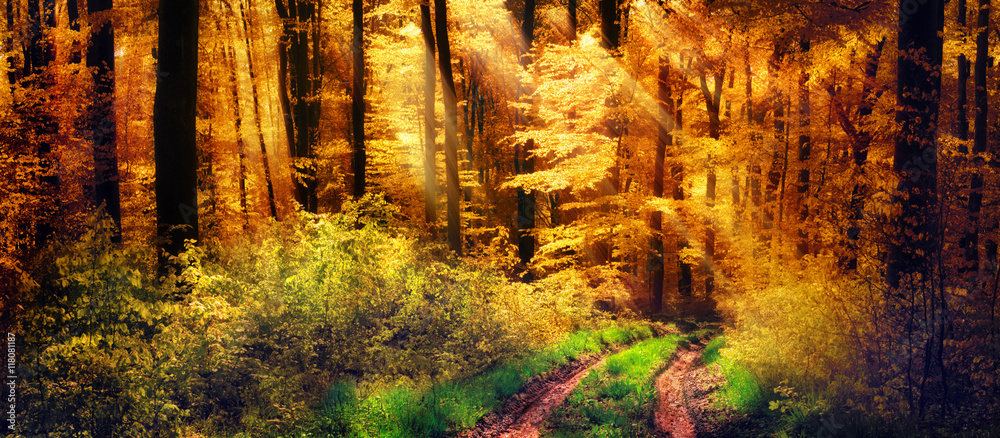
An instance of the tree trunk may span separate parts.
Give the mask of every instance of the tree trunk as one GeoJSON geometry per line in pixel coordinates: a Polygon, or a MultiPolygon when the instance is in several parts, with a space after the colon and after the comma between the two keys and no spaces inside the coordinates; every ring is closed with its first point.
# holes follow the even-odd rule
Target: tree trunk
{"type": "MultiPolygon", "coordinates": [[[[198,239],[196,122],[196,110],[198,51],[198,27],[199,13],[198,0],[161,0],[159,6],[159,44],[157,70],[158,79],[153,108],[154,138],[154,150],[156,173],[155,187],[157,212],[157,234],[166,240],[162,249],[168,254],[175,255],[183,251],[185,239],[198,239]]],[[[168,261],[162,255],[160,261],[161,273],[166,268],[168,261]]]]}
{"type": "Polygon", "coordinates": [[[250,18],[247,14],[247,3],[240,1],[240,11],[244,34],[244,42],[247,52],[247,67],[250,78],[250,86],[252,95],[253,125],[257,143],[260,147],[261,159],[267,192],[267,199],[270,216],[279,219],[276,199],[269,158],[267,151],[267,144],[264,137],[263,120],[261,113],[261,99],[258,84],[259,77],[254,65],[254,53],[251,34],[252,27],[250,18]]]}
{"type": "Polygon", "coordinates": [[[352,114],[353,138],[353,165],[354,177],[353,194],[355,198],[361,198],[364,194],[366,186],[366,167],[367,163],[365,141],[365,103],[364,99],[365,89],[364,76],[365,72],[364,55],[364,31],[363,0],[353,0],[352,6],[353,20],[353,41],[352,45],[353,61],[352,114]]]}
{"type": "Polygon", "coordinates": [[[914,11],[907,10],[908,3],[901,4],[900,15],[897,99],[896,121],[900,127],[895,140],[893,170],[900,180],[893,201],[901,207],[896,222],[898,229],[888,257],[886,280],[891,289],[898,289],[905,277],[914,276],[914,280],[922,283],[930,280],[931,269],[929,259],[938,252],[937,244],[938,226],[936,215],[937,163],[936,128],[939,106],[938,96],[941,84],[939,75],[942,58],[942,40],[934,30],[940,32],[943,27],[943,1],[929,0],[914,11]]]}
{"type": "Polygon", "coordinates": [[[983,184],[982,167],[985,163],[983,155],[986,151],[988,128],[987,124],[988,96],[986,87],[988,60],[988,31],[990,4],[989,0],[979,0],[979,5],[977,21],[978,30],[976,42],[976,59],[974,75],[976,112],[973,148],[973,163],[968,204],[968,210],[971,221],[970,230],[963,239],[964,254],[966,265],[960,272],[970,273],[979,273],[979,232],[980,216],[983,198],[983,184]]]}
{"type": "Polygon", "coordinates": [[[578,21],[577,14],[578,0],[569,0],[567,5],[569,20],[569,40],[574,42],[577,38],[577,33],[578,21]]]}
{"type": "MultiPolygon", "coordinates": [[[[964,141],[968,140],[969,126],[967,115],[967,86],[969,71],[969,63],[964,53],[960,53],[957,58],[958,79],[957,106],[957,135],[958,139],[964,141]]],[[[964,42],[964,33],[967,32],[966,23],[967,13],[966,0],[958,0],[958,8],[957,17],[958,31],[962,33],[964,42]]],[[[966,145],[962,144],[959,150],[965,154],[968,150],[966,145]]]]}
{"type": "Polygon", "coordinates": [[[425,75],[424,92],[424,120],[425,130],[424,143],[425,153],[424,162],[425,184],[425,221],[429,224],[434,224],[436,220],[436,147],[435,140],[436,136],[435,115],[435,45],[429,3],[422,3],[420,7],[421,21],[421,29],[425,47],[425,60],[424,71],[425,75]]]}
{"type": "MultiPolygon", "coordinates": [[[[526,271],[523,280],[528,283],[534,279],[528,267],[530,262],[534,255],[535,243],[535,237],[532,233],[535,226],[535,193],[518,187],[517,191],[518,209],[518,218],[517,222],[519,255],[520,261],[526,271]]],[[[522,22],[522,35],[525,45],[521,60],[522,67],[527,67],[530,63],[530,53],[533,43],[535,24],[534,18],[536,6],[535,0],[525,0],[522,22]]],[[[515,151],[515,172],[519,174],[525,174],[534,172],[534,160],[531,156],[534,149],[534,139],[529,139],[523,146],[517,145],[515,151]]],[[[523,117],[518,118],[524,123],[523,117]]]]}
{"type": "MultiPolygon", "coordinates": [[[[94,69],[95,91],[95,98],[89,113],[89,128],[93,134],[93,152],[94,156],[96,205],[105,205],[105,210],[118,226],[112,240],[116,242],[121,242],[121,213],[116,141],[116,122],[114,100],[115,49],[113,23],[110,16],[105,15],[94,23],[94,14],[111,12],[113,0],[89,0],[87,4],[88,15],[92,22],[93,29],[92,44],[87,54],[87,66],[94,69]]],[[[77,3],[71,0],[71,4],[77,3]]]]}
{"type": "Polygon", "coordinates": [[[601,46],[607,50],[617,50],[620,44],[621,18],[618,0],[599,0],[598,7],[600,16],[601,46]]]}
{"type": "Polygon", "coordinates": [[[447,234],[451,249],[460,256],[462,252],[459,206],[459,181],[457,157],[457,98],[451,62],[451,54],[448,37],[447,0],[435,0],[435,30],[436,34],[445,111],[445,140],[447,191],[447,234]]]}
{"type": "MultiPolygon", "coordinates": [[[[705,258],[704,267],[706,276],[705,281],[706,297],[713,292],[715,284],[715,277],[714,273],[715,257],[716,231],[714,223],[711,217],[714,209],[716,197],[716,186],[717,178],[712,155],[708,154],[708,169],[706,192],[706,203],[709,219],[705,221],[706,229],[705,258]]],[[[713,74],[714,90],[710,91],[704,73],[700,77],[700,84],[706,103],[706,108],[709,118],[709,137],[714,140],[718,140],[720,135],[720,122],[719,115],[721,99],[721,94],[724,77],[720,70],[713,74]]]]}
{"type": "MultiPolygon", "coordinates": [[[[657,81],[657,97],[659,110],[657,137],[654,162],[653,189],[653,197],[663,198],[664,190],[664,170],[666,150],[668,146],[673,147],[671,131],[673,127],[672,115],[673,111],[671,91],[668,81],[669,73],[669,61],[662,56],[659,60],[659,67],[657,81]]],[[[652,313],[659,313],[662,309],[664,276],[665,272],[663,239],[662,230],[662,211],[656,210],[651,213],[650,224],[652,237],[649,267],[652,276],[650,284],[652,299],[652,313]]]]}
{"type": "MultiPolygon", "coordinates": [[[[693,282],[691,265],[685,262],[682,257],[678,257],[678,294],[683,297],[688,297],[692,295],[692,288],[693,282]]],[[[683,186],[684,174],[684,168],[679,159],[673,165],[671,171],[674,188],[673,199],[681,202],[685,199],[683,186]]],[[[673,106],[674,110],[674,130],[683,131],[683,88],[678,94],[673,106]]],[[[680,233],[677,242],[678,255],[690,247],[687,237],[684,233],[680,233]]],[[[681,147],[681,137],[673,138],[674,147],[671,156],[676,159],[682,154],[681,147]]],[[[685,82],[688,78],[681,76],[680,81],[685,82]]]]}
{"type": "Polygon", "coordinates": [[[809,65],[807,57],[810,47],[809,39],[803,39],[800,44],[802,51],[804,67],[799,80],[799,103],[798,112],[799,118],[798,161],[800,166],[798,190],[799,215],[796,249],[798,259],[809,253],[809,235],[806,231],[810,213],[809,208],[810,174],[809,162],[811,157],[811,137],[810,133],[811,115],[811,106],[810,91],[808,86],[809,74],[805,67],[809,65]]]}
{"type": "Polygon", "coordinates": [[[857,266],[857,258],[859,249],[856,243],[860,236],[861,222],[864,218],[864,201],[868,191],[864,166],[867,161],[868,152],[872,139],[868,118],[872,113],[876,97],[875,89],[878,66],[886,40],[884,36],[867,55],[862,88],[862,98],[857,111],[858,118],[856,127],[851,121],[845,109],[836,99],[836,89],[831,85],[827,90],[831,98],[831,104],[841,127],[850,139],[851,151],[854,159],[855,181],[849,203],[851,225],[846,228],[847,246],[848,253],[841,264],[846,270],[851,271],[855,270],[857,266]]]}

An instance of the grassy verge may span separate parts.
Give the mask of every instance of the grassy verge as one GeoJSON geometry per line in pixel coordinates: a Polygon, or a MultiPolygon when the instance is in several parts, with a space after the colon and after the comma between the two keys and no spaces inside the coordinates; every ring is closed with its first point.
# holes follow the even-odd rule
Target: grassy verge
{"type": "Polygon", "coordinates": [[[704,366],[718,366],[726,380],[726,385],[719,391],[717,402],[727,408],[742,413],[754,412],[768,407],[764,389],[760,380],[748,369],[732,359],[721,355],[720,350],[726,346],[725,336],[716,336],[706,346],[702,355],[702,362],[704,366]]]}
{"type": "Polygon", "coordinates": [[[692,340],[673,335],[668,337],[648,339],[623,352],[610,356],[604,366],[585,377],[563,405],[555,409],[545,425],[546,436],[567,437],[655,437],[651,422],[656,403],[655,376],[666,366],[680,343],[692,340]]]}
{"type": "Polygon", "coordinates": [[[400,386],[360,396],[353,383],[341,382],[332,387],[322,407],[312,424],[298,436],[395,437],[428,437],[441,436],[474,426],[478,419],[499,407],[505,399],[516,393],[531,378],[548,372],[582,356],[598,353],[615,345],[626,345],[653,336],[649,325],[634,323],[592,331],[586,330],[570,334],[564,341],[530,355],[506,362],[483,374],[452,381],[439,382],[424,388],[400,386]]]}

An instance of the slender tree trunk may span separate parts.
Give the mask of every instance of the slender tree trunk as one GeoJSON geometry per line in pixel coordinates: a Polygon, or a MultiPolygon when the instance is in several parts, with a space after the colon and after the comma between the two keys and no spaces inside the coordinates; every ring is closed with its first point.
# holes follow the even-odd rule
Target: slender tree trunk
{"type": "MultiPolygon", "coordinates": [[[[653,197],[662,198],[664,193],[664,169],[667,146],[673,148],[671,131],[673,127],[671,87],[668,82],[669,72],[669,61],[662,56],[659,60],[659,67],[657,81],[657,95],[659,111],[656,147],[654,162],[653,187],[653,197]]],[[[664,260],[664,248],[662,230],[662,211],[656,210],[651,213],[650,224],[652,238],[649,265],[651,277],[652,313],[659,313],[662,309],[665,267],[664,260]]]]}
{"type": "Polygon", "coordinates": [[[569,40],[574,42],[577,38],[577,33],[578,21],[577,14],[578,0],[569,0],[567,5],[569,20],[569,40]]]}
{"type": "MultiPolygon", "coordinates": [[[[798,259],[809,253],[809,236],[806,223],[810,217],[809,205],[810,177],[811,139],[810,131],[811,117],[811,105],[810,92],[808,84],[809,74],[805,66],[799,80],[799,106],[798,110],[799,118],[798,161],[800,166],[798,190],[799,214],[799,224],[797,234],[798,239],[796,245],[798,259]]],[[[810,49],[810,43],[809,39],[803,39],[800,44],[804,65],[808,66],[808,53],[810,49]]]]}
{"type": "MultiPolygon", "coordinates": [[[[297,31],[292,49],[294,49],[295,93],[295,123],[298,131],[295,139],[293,159],[309,161],[312,159],[319,120],[313,120],[313,107],[318,101],[313,85],[313,73],[309,59],[310,29],[315,26],[313,19],[315,12],[315,2],[307,0],[289,0],[295,7],[295,16],[297,31]]],[[[315,205],[310,203],[310,199],[315,198],[315,165],[307,164],[299,167],[299,176],[295,179],[297,196],[308,211],[315,212],[315,205]]],[[[317,45],[318,41],[313,40],[312,44],[317,45]]]]}
{"type": "MultiPolygon", "coordinates": [[[[685,262],[682,257],[678,257],[678,294],[683,297],[688,297],[692,296],[693,280],[691,265],[685,262]]],[[[677,159],[672,166],[671,173],[674,186],[673,199],[682,202],[685,198],[683,185],[684,179],[684,168],[681,161],[677,159]]],[[[674,111],[674,129],[679,132],[683,132],[683,89],[681,89],[673,105],[674,111]]],[[[682,253],[689,248],[688,236],[683,233],[679,233],[677,241],[678,254],[682,253]]],[[[671,157],[676,159],[682,155],[681,144],[681,137],[673,136],[674,147],[671,153],[671,157]]],[[[681,83],[686,82],[687,78],[682,75],[679,79],[681,83]]],[[[683,57],[680,62],[683,63],[683,57]]]]}
{"type": "MultiPolygon", "coordinates": [[[[535,216],[536,208],[534,191],[528,191],[523,188],[517,188],[518,218],[517,222],[519,255],[520,261],[526,271],[523,278],[526,283],[534,280],[531,271],[527,269],[530,262],[534,255],[535,243],[535,237],[533,233],[535,226],[535,216]]],[[[535,26],[534,18],[536,6],[535,0],[525,0],[522,22],[522,35],[524,42],[524,53],[521,58],[522,67],[527,67],[530,63],[530,52],[533,42],[535,26]]],[[[523,146],[517,145],[515,151],[515,172],[521,174],[534,173],[534,160],[531,155],[534,148],[534,139],[529,139],[523,146]]],[[[523,124],[523,117],[519,117],[523,124]]]]}
{"type": "Polygon", "coordinates": [[[973,169],[971,177],[968,209],[971,221],[971,228],[963,240],[965,261],[967,266],[959,271],[979,273],[979,227],[983,196],[982,188],[984,182],[981,169],[985,163],[983,155],[986,153],[988,128],[987,123],[988,99],[987,87],[988,47],[988,31],[990,4],[990,0],[979,0],[979,4],[977,22],[978,30],[976,42],[976,58],[974,75],[976,112],[973,148],[973,169]]]}
{"type": "MultiPolygon", "coordinates": [[[[163,249],[168,255],[182,252],[185,239],[198,239],[196,121],[198,31],[199,9],[197,0],[161,0],[159,6],[159,44],[157,70],[158,79],[153,108],[154,138],[154,150],[156,173],[155,188],[157,212],[157,234],[166,239],[163,249]]],[[[161,256],[160,263],[161,270],[166,268],[168,261],[161,256]]]]}
{"type": "Polygon", "coordinates": [[[439,57],[439,61],[445,110],[445,140],[447,191],[447,230],[448,240],[453,251],[460,256],[462,252],[459,206],[459,181],[457,157],[457,98],[451,62],[451,54],[448,37],[447,0],[435,0],[435,28],[439,57]]]}
{"type": "Polygon", "coordinates": [[[435,44],[429,3],[421,3],[420,7],[421,23],[421,29],[425,47],[425,60],[424,71],[425,75],[424,92],[424,114],[425,136],[424,143],[425,151],[424,162],[425,184],[425,219],[428,224],[434,224],[436,220],[436,171],[435,167],[436,161],[436,147],[435,140],[436,136],[435,117],[435,44]]]}
{"type": "MultiPolygon", "coordinates": [[[[116,141],[116,122],[114,100],[115,49],[113,23],[110,16],[104,15],[93,26],[92,44],[87,54],[87,66],[94,69],[95,90],[95,99],[90,109],[89,120],[89,128],[93,134],[93,145],[95,168],[95,184],[96,204],[105,206],[106,211],[118,226],[113,237],[114,242],[121,242],[121,219],[119,181],[116,141]]],[[[87,4],[88,15],[93,23],[96,14],[110,12],[112,8],[112,0],[89,0],[87,4]]],[[[69,3],[76,5],[75,0],[70,0],[69,3]]]]}
{"type": "Polygon", "coordinates": [[[307,191],[303,187],[302,182],[304,170],[296,163],[298,157],[295,136],[296,128],[302,130],[302,126],[296,126],[302,122],[293,118],[291,107],[291,101],[288,87],[290,58],[289,54],[297,52],[297,39],[295,31],[296,22],[293,15],[295,0],[289,0],[289,7],[286,6],[283,0],[275,0],[277,13],[283,24],[283,31],[280,41],[278,67],[278,95],[283,121],[285,125],[287,141],[289,145],[292,161],[292,173],[296,188],[295,197],[297,202],[308,211],[307,191]]]}
{"type": "MultiPolygon", "coordinates": [[[[957,125],[958,139],[964,141],[968,140],[969,130],[969,124],[967,116],[967,86],[969,71],[969,63],[964,53],[960,53],[957,58],[958,80],[957,125]]],[[[957,17],[958,31],[962,33],[964,42],[964,33],[967,32],[966,23],[967,13],[966,0],[958,0],[958,10],[957,17]]],[[[960,147],[961,152],[966,153],[968,149],[963,143],[960,147]]]]}
{"type": "Polygon", "coordinates": [[[239,164],[239,186],[240,214],[243,220],[243,232],[249,231],[249,218],[248,211],[246,182],[248,177],[245,153],[245,147],[242,132],[242,120],[240,108],[239,89],[239,84],[235,59],[235,47],[229,46],[226,53],[229,67],[231,72],[230,77],[232,87],[232,101],[234,116],[234,125],[239,164]]]}
{"type": "Polygon", "coordinates": [[[267,191],[267,200],[271,217],[279,219],[273,181],[270,167],[270,162],[267,151],[267,144],[264,137],[263,122],[261,114],[261,100],[258,88],[258,76],[254,64],[254,52],[252,43],[250,19],[247,13],[247,4],[241,1],[240,10],[244,33],[244,42],[247,52],[247,68],[249,72],[253,104],[253,120],[257,142],[260,146],[261,159],[267,191]]]}
{"type": "Polygon", "coordinates": [[[367,163],[365,141],[365,87],[364,76],[365,72],[364,55],[364,29],[363,0],[353,0],[352,6],[353,20],[353,41],[352,45],[354,78],[352,92],[353,157],[354,184],[353,189],[353,195],[357,198],[363,197],[366,186],[366,167],[367,163]]]}
{"type": "Polygon", "coordinates": [[[832,111],[837,115],[839,124],[850,139],[851,153],[854,159],[855,181],[849,203],[849,208],[851,224],[846,230],[847,246],[848,253],[841,264],[846,270],[851,271],[856,270],[859,247],[856,241],[860,238],[861,224],[864,218],[864,201],[868,192],[864,167],[866,163],[869,149],[872,139],[871,127],[868,119],[872,113],[876,97],[875,89],[878,66],[886,40],[884,36],[867,55],[862,88],[862,98],[857,111],[857,126],[852,122],[846,111],[836,98],[837,93],[835,88],[831,85],[827,90],[831,98],[832,111]]]}
{"type": "MultiPolygon", "coordinates": [[[[706,277],[705,281],[706,297],[713,292],[715,284],[715,277],[714,273],[715,257],[716,231],[714,223],[711,217],[714,209],[716,197],[716,183],[717,178],[712,155],[708,154],[708,171],[706,191],[706,204],[709,210],[709,218],[706,222],[705,267],[706,277]]],[[[720,122],[719,115],[721,100],[721,94],[724,77],[720,70],[713,74],[714,90],[710,91],[704,74],[700,76],[700,84],[706,103],[706,108],[709,118],[709,137],[714,140],[718,140],[720,136],[720,122]]]]}

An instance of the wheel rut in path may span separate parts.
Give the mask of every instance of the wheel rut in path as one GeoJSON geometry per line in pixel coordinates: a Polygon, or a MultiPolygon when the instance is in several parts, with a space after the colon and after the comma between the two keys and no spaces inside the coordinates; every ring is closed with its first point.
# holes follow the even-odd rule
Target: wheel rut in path
{"type": "Polygon", "coordinates": [[[681,438],[692,438],[697,436],[696,429],[696,421],[689,409],[688,401],[685,393],[686,383],[690,378],[691,371],[695,364],[699,360],[702,347],[693,345],[687,349],[679,350],[674,361],[668,369],[657,377],[655,384],[657,394],[658,404],[654,419],[654,423],[658,435],[662,437],[681,438]]]}
{"type": "Polygon", "coordinates": [[[543,378],[531,381],[516,395],[507,401],[500,409],[481,418],[475,428],[458,435],[464,438],[532,438],[540,436],[538,429],[550,413],[553,407],[560,405],[586,375],[592,370],[604,363],[605,355],[593,355],[581,359],[569,365],[560,368],[543,378]]]}

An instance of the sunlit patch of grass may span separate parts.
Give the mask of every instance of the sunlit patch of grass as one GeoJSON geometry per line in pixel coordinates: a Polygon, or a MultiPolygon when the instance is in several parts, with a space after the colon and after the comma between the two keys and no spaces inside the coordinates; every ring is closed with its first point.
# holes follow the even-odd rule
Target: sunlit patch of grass
{"type": "Polygon", "coordinates": [[[671,336],[663,338],[648,339],[623,352],[610,356],[604,366],[587,375],[570,395],[564,405],[555,409],[545,426],[547,435],[558,437],[633,437],[654,436],[650,421],[655,408],[656,398],[654,381],[656,376],[666,365],[678,346],[679,336],[671,336]]]}
{"type": "Polygon", "coordinates": [[[653,336],[648,325],[635,323],[614,326],[595,331],[585,330],[570,334],[562,342],[532,354],[498,365],[486,373],[461,379],[439,382],[421,390],[410,386],[400,386],[378,391],[361,398],[351,391],[352,385],[339,382],[333,386],[324,408],[302,436],[393,437],[431,437],[442,436],[473,427],[482,416],[498,408],[506,399],[519,391],[528,380],[584,356],[598,353],[615,345],[626,344],[653,336]]]}
{"type": "Polygon", "coordinates": [[[767,407],[766,393],[763,388],[761,380],[748,369],[730,358],[723,356],[720,350],[726,346],[725,336],[716,336],[706,346],[702,355],[702,363],[706,366],[716,365],[726,379],[726,385],[719,390],[717,401],[726,407],[742,413],[750,412],[767,407]]]}

